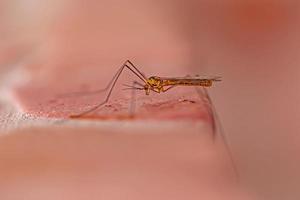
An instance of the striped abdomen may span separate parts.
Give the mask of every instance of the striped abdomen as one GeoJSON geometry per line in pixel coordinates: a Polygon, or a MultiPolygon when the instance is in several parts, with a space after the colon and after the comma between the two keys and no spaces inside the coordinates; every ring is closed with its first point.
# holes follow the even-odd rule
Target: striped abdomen
{"type": "Polygon", "coordinates": [[[163,81],[162,85],[165,86],[175,85],[190,86],[201,86],[208,87],[212,86],[212,84],[213,80],[207,79],[166,79],[168,80],[163,80],[163,81]]]}

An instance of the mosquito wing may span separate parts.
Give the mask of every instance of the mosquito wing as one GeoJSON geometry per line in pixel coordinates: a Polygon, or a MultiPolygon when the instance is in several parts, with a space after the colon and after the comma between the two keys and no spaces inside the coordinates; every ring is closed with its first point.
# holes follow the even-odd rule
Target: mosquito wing
{"type": "Polygon", "coordinates": [[[193,76],[187,75],[188,76],[180,77],[161,77],[162,80],[208,80],[217,81],[221,81],[221,77],[219,76],[203,76],[197,75],[193,76]]]}

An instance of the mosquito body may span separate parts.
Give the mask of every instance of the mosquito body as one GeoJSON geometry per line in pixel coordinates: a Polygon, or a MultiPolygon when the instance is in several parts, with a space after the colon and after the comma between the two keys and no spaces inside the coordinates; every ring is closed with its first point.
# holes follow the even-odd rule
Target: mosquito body
{"type": "Polygon", "coordinates": [[[220,77],[202,77],[198,76],[192,77],[188,76],[184,77],[172,78],[163,77],[153,76],[149,78],[148,77],[146,84],[145,84],[143,89],[146,91],[146,95],[149,95],[150,91],[153,91],[158,93],[163,92],[165,92],[172,88],[176,86],[194,86],[211,87],[214,81],[220,81],[220,77]]]}
{"type": "Polygon", "coordinates": [[[214,76],[216,77],[204,77],[198,76],[190,77],[192,76],[178,77],[172,77],[168,78],[166,77],[152,76],[148,78],[130,61],[128,59],[119,69],[113,77],[105,88],[100,90],[88,92],[79,92],[70,94],[67,96],[80,95],[86,95],[100,93],[108,90],[108,94],[103,102],[84,112],[80,114],[71,116],[72,117],[80,117],[96,110],[103,105],[107,103],[118,80],[120,76],[125,68],[129,69],[136,77],[140,79],[143,83],[138,82],[134,81],[132,85],[128,85],[124,84],[126,86],[125,90],[129,89],[132,90],[144,90],[146,95],[149,95],[151,91],[158,93],[165,92],[177,86],[191,86],[212,87],[213,82],[220,81],[220,77],[214,76]]]}

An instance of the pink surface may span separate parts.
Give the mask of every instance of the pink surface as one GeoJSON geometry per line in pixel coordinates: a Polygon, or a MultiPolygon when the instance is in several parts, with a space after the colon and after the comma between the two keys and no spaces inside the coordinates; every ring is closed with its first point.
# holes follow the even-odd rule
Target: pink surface
{"type": "Polygon", "coordinates": [[[1,162],[0,171],[0,199],[7,199],[61,199],[120,199],[124,198],[137,199],[197,199],[202,198],[214,200],[233,199],[248,199],[237,188],[228,158],[220,144],[212,142],[210,135],[206,134],[206,127],[191,123],[180,126],[185,129],[184,133],[177,127],[164,124],[157,125],[143,124],[139,126],[129,126],[125,129],[123,123],[115,123],[104,127],[96,128],[41,128],[37,129],[31,128],[13,132],[0,138],[0,158],[1,162]]]}

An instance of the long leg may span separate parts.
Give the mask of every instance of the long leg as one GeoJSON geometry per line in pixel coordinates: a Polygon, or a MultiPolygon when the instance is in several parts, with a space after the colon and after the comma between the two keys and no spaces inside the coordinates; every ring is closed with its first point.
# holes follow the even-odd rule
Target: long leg
{"type": "Polygon", "coordinates": [[[76,118],[81,117],[96,110],[103,105],[108,102],[108,101],[115,86],[120,76],[124,69],[125,68],[129,69],[132,72],[143,81],[145,82],[145,80],[136,72],[129,66],[127,64],[128,61],[126,61],[120,68],[117,72],[115,76],[115,79],[113,79],[112,83],[107,96],[104,101],[90,109],[80,114],[76,115],[72,115],[71,117],[76,118]]]}
{"type": "Polygon", "coordinates": [[[115,73],[113,77],[106,86],[107,87],[98,90],[86,92],[74,92],[60,95],[58,96],[64,98],[67,97],[81,96],[86,95],[92,95],[100,93],[107,91],[116,77],[121,69],[120,67],[116,73],[115,73]]]}
{"type": "MultiPolygon", "coordinates": [[[[106,87],[98,90],[87,92],[76,92],[59,95],[59,97],[63,98],[68,97],[80,96],[85,95],[93,95],[104,92],[108,90],[115,79],[119,73],[122,69],[122,67],[120,67],[116,73],[115,73],[113,77],[109,82],[106,87]]],[[[138,69],[130,60],[126,60],[122,66],[127,65],[128,68],[138,77],[144,82],[147,80],[146,76],[139,70],[138,69]],[[130,64],[133,68],[133,69],[129,66],[126,64],[130,64]]]]}
{"type": "MultiPolygon", "coordinates": [[[[129,112],[129,114],[132,118],[134,115],[134,114],[136,106],[136,89],[133,89],[132,91],[131,102],[129,112]]],[[[139,82],[135,81],[134,81],[132,85],[132,88],[136,88],[136,85],[142,86],[141,85],[139,82]]]]}
{"type": "Polygon", "coordinates": [[[210,115],[212,119],[213,138],[215,139],[217,130],[216,120],[215,117],[216,117],[215,114],[213,104],[211,99],[206,88],[204,87],[202,87],[202,92],[199,91],[197,87],[196,89],[197,91],[200,96],[204,102],[203,103],[209,104],[206,107],[206,108],[210,115]],[[204,94],[204,98],[203,96],[204,94]]]}
{"type": "MultiPolygon", "coordinates": [[[[233,157],[231,149],[230,149],[228,141],[224,131],[219,117],[216,111],[215,107],[207,90],[205,87],[202,87],[202,92],[203,90],[204,95],[207,100],[209,104],[209,109],[212,115],[213,119],[213,123],[214,135],[216,135],[216,132],[219,132],[229,156],[230,161],[231,161],[234,172],[236,175],[238,181],[239,177],[239,173],[235,162],[233,157]]],[[[196,88],[197,93],[199,94],[202,99],[203,94],[199,89],[199,88],[196,88]]]]}
{"type": "Polygon", "coordinates": [[[143,77],[144,81],[144,83],[147,79],[147,78],[135,65],[129,60],[125,61],[128,62],[139,74],[143,77]]]}
{"type": "Polygon", "coordinates": [[[144,90],[144,85],[136,81],[133,82],[135,83],[134,86],[133,85],[123,84],[123,85],[127,87],[122,90],[130,90],[134,89],[139,90],[144,90]],[[141,87],[136,87],[135,85],[137,85],[141,87]]]}

